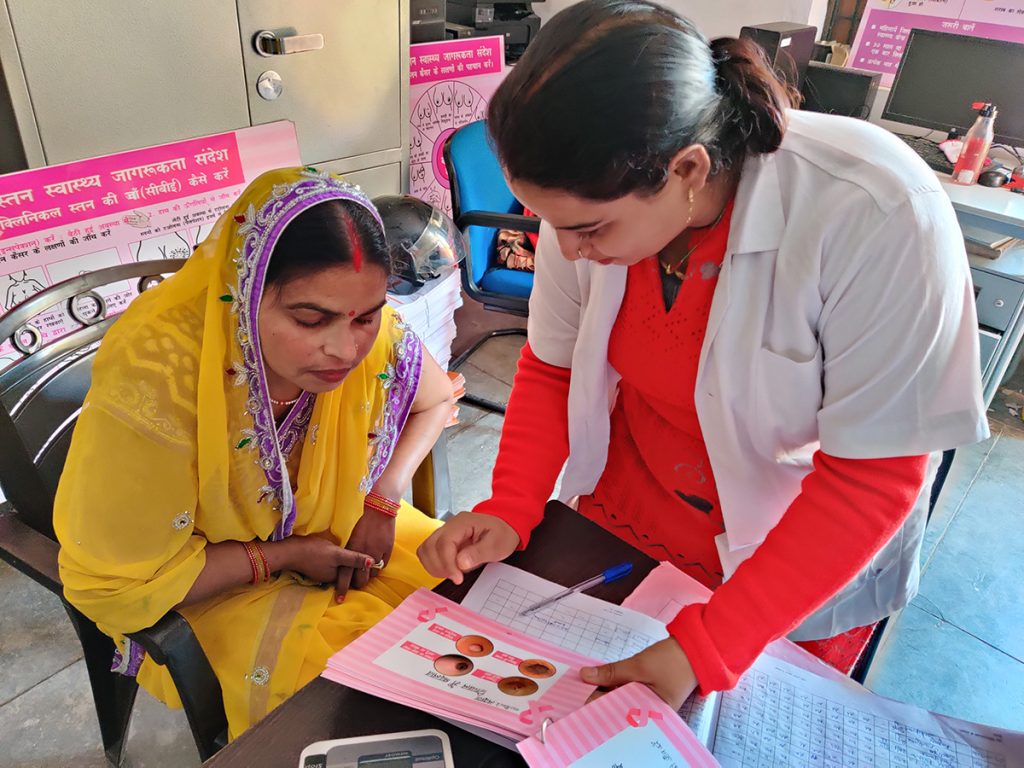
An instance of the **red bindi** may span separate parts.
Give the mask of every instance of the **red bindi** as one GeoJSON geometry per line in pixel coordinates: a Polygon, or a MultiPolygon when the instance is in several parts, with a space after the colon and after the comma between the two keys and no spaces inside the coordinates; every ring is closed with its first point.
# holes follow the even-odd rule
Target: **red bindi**
{"type": "Polygon", "coordinates": [[[351,318],[355,316],[355,311],[349,311],[347,316],[351,318]]]}

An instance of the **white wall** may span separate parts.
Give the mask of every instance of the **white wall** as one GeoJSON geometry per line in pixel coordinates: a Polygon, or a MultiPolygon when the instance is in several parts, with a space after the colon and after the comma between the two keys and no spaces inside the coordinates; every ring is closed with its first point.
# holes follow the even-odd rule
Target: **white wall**
{"type": "MultiPolygon", "coordinates": [[[[659,1],[694,21],[704,34],[710,38],[722,36],[738,36],[741,26],[778,21],[788,21],[813,24],[820,29],[828,0],[661,0],[659,1]]],[[[560,10],[572,4],[576,0],[548,0],[533,4],[534,11],[545,21],[560,10]]]]}
{"type": "Polygon", "coordinates": [[[817,27],[819,34],[819,39],[821,39],[823,34],[823,29],[826,17],[828,13],[829,0],[812,0],[811,7],[809,13],[809,19],[808,23],[817,27]]]}

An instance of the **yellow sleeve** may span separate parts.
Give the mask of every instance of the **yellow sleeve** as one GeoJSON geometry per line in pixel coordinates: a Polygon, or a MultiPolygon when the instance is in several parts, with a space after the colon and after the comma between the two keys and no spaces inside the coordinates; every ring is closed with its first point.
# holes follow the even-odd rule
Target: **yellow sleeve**
{"type": "Polygon", "coordinates": [[[54,526],[60,545],[59,566],[66,599],[114,637],[151,626],[184,598],[205,565],[205,538],[195,532],[197,482],[195,447],[128,420],[88,401],[78,421],[55,501],[54,526]]]}

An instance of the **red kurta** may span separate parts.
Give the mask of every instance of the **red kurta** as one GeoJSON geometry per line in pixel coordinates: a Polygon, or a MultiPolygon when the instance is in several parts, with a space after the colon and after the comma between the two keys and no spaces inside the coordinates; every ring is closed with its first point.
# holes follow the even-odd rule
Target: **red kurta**
{"type": "Polygon", "coordinates": [[[731,202],[717,227],[694,236],[701,239],[689,259],[684,280],[670,309],[664,306],[659,259],[648,259],[629,267],[625,295],[609,343],[609,361],[622,378],[611,418],[608,465],[592,495],[581,498],[578,511],[654,558],[668,561],[713,590],[723,579],[714,537],[725,531],[715,482],[696,411],[694,397],[699,357],[729,232],[731,202]]]}

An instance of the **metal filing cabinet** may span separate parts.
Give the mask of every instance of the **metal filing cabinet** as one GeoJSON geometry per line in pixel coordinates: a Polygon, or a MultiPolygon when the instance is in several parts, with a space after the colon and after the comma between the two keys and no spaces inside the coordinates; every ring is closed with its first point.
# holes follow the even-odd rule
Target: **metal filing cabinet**
{"type": "Polygon", "coordinates": [[[373,195],[403,191],[408,174],[408,0],[132,0],[92,0],[88,3],[65,0],[0,0],[0,172],[40,166],[285,119],[295,122],[303,162],[344,173],[373,195]]]}
{"type": "Polygon", "coordinates": [[[1006,252],[998,259],[992,260],[971,256],[970,261],[978,314],[983,389],[986,406],[991,402],[1014,357],[1024,331],[1024,247],[1017,247],[1006,252]]]}

